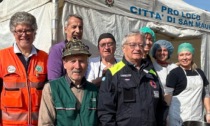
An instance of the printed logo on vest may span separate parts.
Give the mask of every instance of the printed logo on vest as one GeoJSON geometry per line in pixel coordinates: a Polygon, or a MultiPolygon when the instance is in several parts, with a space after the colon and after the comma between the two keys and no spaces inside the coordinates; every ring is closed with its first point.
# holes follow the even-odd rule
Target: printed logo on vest
{"type": "Polygon", "coordinates": [[[14,73],[16,70],[15,66],[10,65],[9,67],[8,65],[7,71],[10,73],[14,73]]]}
{"type": "Polygon", "coordinates": [[[152,91],[154,92],[154,96],[155,98],[159,98],[159,91],[152,91]]]}
{"type": "Polygon", "coordinates": [[[35,69],[37,72],[42,72],[42,70],[43,70],[41,66],[37,65],[35,69]]]}
{"type": "Polygon", "coordinates": [[[150,79],[150,84],[153,88],[157,88],[157,86],[155,82],[151,80],[150,79]]]}
{"type": "Polygon", "coordinates": [[[106,77],[102,77],[102,81],[105,81],[106,77]]]}
{"type": "Polygon", "coordinates": [[[96,101],[96,98],[91,98],[91,101],[94,102],[96,101]]]}

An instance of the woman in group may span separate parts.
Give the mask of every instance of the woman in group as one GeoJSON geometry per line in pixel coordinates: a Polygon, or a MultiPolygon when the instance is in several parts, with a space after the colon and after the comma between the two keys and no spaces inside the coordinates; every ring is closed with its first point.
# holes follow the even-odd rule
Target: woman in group
{"type": "Polygon", "coordinates": [[[178,46],[178,67],[172,70],[171,71],[167,77],[166,81],[165,98],[166,102],[170,105],[169,112],[169,122],[168,120],[169,126],[181,126],[184,121],[203,121],[203,107],[205,106],[206,111],[206,115],[205,118],[208,123],[210,123],[210,99],[208,86],[207,86],[209,83],[203,71],[197,67],[193,60],[194,53],[194,49],[192,45],[189,43],[183,43],[178,46]]]}
{"type": "Polygon", "coordinates": [[[165,89],[166,82],[166,78],[170,71],[175,68],[177,67],[177,65],[173,63],[171,63],[168,61],[170,58],[173,52],[174,48],[172,44],[171,43],[171,42],[164,40],[159,40],[157,41],[153,44],[153,45],[151,49],[151,54],[154,59],[155,59],[153,63],[153,65],[159,77],[161,84],[162,88],[165,89]]]}
{"type": "Polygon", "coordinates": [[[148,54],[152,46],[154,41],[155,41],[156,37],[154,32],[151,28],[147,27],[143,27],[139,29],[140,33],[143,33],[145,35],[145,39],[146,39],[144,48],[145,56],[147,55],[147,57],[148,57],[147,53],[148,54]]]}
{"type": "Polygon", "coordinates": [[[10,22],[10,29],[15,39],[15,43],[10,47],[0,50],[0,77],[1,93],[0,98],[1,98],[0,102],[1,108],[1,118],[0,125],[5,126],[5,125],[16,126],[36,126],[38,122],[38,115],[42,90],[44,84],[47,80],[47,60],[48,56],[46,52],[38,49],[33,45],[35,39],[37,28],[36,18],[29,13],[25,12],[17,12],[11,17],[10,22]]]}
{"type": "Polygon", "coordinates": [[[143,59],[145,59],[141,61],[146,62],[148,62],[151,67],[153,67],[152,61],[150,55],[149,57],[149,53],[154,41],[155,41],[156,37],[154,31],[148,27],[141,27],[139,30],[140,33],[144,34],[145,39],[144,54],[143,59]]]}

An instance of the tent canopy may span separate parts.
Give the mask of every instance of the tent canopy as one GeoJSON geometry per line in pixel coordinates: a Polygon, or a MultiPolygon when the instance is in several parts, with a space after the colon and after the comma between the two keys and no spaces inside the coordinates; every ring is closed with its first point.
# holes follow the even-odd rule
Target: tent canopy
{"type": "MultiPolygon", "coordinates": [[[[172,61],[176,62],[176,48],[179,43],[188,41],[192,43],[196,49],[195,57],[195,62],[203,69],[208,78],[210,78],[209,58],[210,50],[209,39],[210,41],[210,13],[201,9],[192,6],[181,0],[176,0],[176,2],[165,0],[94,0],[65,0],[63,6],[58,10],[61,12],[55,12],[60,14],[58,20],[59,23],[57,28],[58,38],[59,41],[64,40],[65,36],[63,27],[64,21],[69,14],[75,13],[81,15],[84,20],[83,41],[89,45],[92,56],[98,56],[97,41],[99,35],[105,32],[110,32],[115,36],[117,44],[116,57],[122,57],[121,42],[124,36],[131,31],[139,28],[143,26],[149,26],[157,33],[157,39],[165,39],[171,41],[175,47],[175,51],[172,58],[172,61]]],[[[53,43],[51,42],[54,35],[52,24],[57,22],[52,22],[54,15],[53,5],[51,0],[27,0],[29,1],[21,0],[4,0],[0,4],[0,30],[0,49],[10,46],[15,42],[13,35],[9,30],[9,19],[16,11],[26,11],[34,15],[37,19],[38,29],[34,45],[38,48],[48,52],[53,43]]]]}

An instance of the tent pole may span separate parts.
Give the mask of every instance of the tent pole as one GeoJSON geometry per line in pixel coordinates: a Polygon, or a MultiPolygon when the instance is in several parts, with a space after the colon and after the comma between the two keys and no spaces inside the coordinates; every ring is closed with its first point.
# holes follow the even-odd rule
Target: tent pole
{"type": "Polygon", "coordinates": [[[51,23],[53,24],[51,24],[52,36],[52,44],[51,42],[52,45],[56,43],[57,43],[57,38],[58,34],[57,36],[58,32],[57,34],[58,22],[58,10],[59,12],[58,5],[58,0],[52,0],[52,6],[53,10],[52,8],[53,11],[51,23]]]}

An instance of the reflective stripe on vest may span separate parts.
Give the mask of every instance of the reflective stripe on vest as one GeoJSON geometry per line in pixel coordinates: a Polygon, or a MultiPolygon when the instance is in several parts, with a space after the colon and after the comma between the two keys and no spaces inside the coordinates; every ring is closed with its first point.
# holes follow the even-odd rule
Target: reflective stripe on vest
{"type": "Polygon", "coordinates": [[[54,108],[57,110],[76,110],[76,108],[69,108],[59,107],[54,108]]]}
{"type": "MultiPolygon", "coordinates": [[[[25,83],[17,82],[3,82],[4,87],[7,89],[15,89],[19,88],[17,89],[21,88],[25,88],[26,87],[26,83],[24,82],[25,83]]],[[[43,87],[45,83],[43,82],[33,83],[35,82],[29,82],[31,88],[37,88],[38,89],[43,87]]]]}
{"type": "MultiPolygon", "coordinates": [[[[28,112],[16,112],[14,113],[10,111],[11,112],[6,112],[2,110],[2,120],[8,121],[12,121],[13,123],[13,121],[24,122],[28,122],[28,112]]],[[[38,121],[38,112],[33,112],[31,113],[32,123],[34,121],[38,121]]]]}

